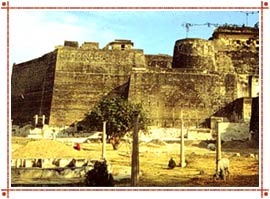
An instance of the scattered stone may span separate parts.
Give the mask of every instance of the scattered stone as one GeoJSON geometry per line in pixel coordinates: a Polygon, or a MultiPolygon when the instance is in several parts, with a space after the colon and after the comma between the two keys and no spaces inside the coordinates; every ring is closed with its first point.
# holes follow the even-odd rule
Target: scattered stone
{"type": "Polygon", "coordinates": [[[41,164],[41,168],[53,168],[57,166],[53,165],[53,159],[47,158],[49,159],[42,159],[41,164]]]}
{"type": "Polygon", "coordinates": [[[150,143],[162,146],[166,146],[168,144],[163,141],[159,139],[153,139],[149,142],[147,143],[150,143]]]}
{"type": "Polygon", "coordinates": [[[11,162],[11,167],[16,167],[17,163],[17,159],[12,159],[11,162]]]}
{"type": "Polygon", "coordinates": [[[195,152],[192,152],[190,155],[191,157],[194,156],[199,155],[195,152]]]}
{"type": "Polygon", "coordinates": [[[205,173],[205,171],[204,170],[200,170],[199,173],[199,175],[204,175],[205,173]]]}
{"type": "Polygon", "coordinates": [[[216,148],[215,144],[211,143],[209,144],[208,144],[207,148],[210,150],[215,151],[216,149],[216,148]]]}
{"type": "Polygon", "coordinates": [[[241,156],[240,153],[236,153],[235,152],[234,157],[240,157],[241,156]]]}
{"type": "Polygon", "coordinates": [[[250,159],[251,158],[255,158],[255,155],[253,154],[249,154],[250,159]]]}
{"type": "Polygon", "coordinates": [[[34,159],[25,159],[25,167],[28,168],[32,168],[34,164],[34,159]]]}

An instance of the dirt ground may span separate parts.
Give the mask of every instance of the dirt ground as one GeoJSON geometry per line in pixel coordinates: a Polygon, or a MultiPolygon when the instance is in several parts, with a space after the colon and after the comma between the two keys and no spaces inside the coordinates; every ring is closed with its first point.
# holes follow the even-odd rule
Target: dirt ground
{"type": "MultiPolygon", "coordinates": [[[[207,143],[200,141],[185,141],[186,150],[185,154],[187,165],[184,169],[178,166],[173,169],[168,169],[168,162],[172,156],[178,165],[180,161],[180,143],[166,143],[162,142],[141,142],[139,146],[140,168],[139,187],[255,187],[259,186],[259,150],[253,147],[250,142],[242,142],[236,141],[226,142],[222,144],[222,157],[227,157],[230,161],[230,176],[226,181],[220,180],[216,180],[212,177],[215,172],[215,162],[216,152],[207,149],[207,143]]],[[[95,142],[82,143],[80,152],[76,150],[73,143],[62,143],[58,141],[46,140],[37,141],[26,138],[18,137],[12,137],[12,158],[39,158],[44,157],[48,158],[81,157],[92,159],[101,159],[102,144],[95,142]]],[[[131,171],[131,143],[122,143],[121,147],[117,150],[113,150],[111,145],[107,143],[106,150],[106,154],[107,160],[112,164],[112,173],[116,181],[116,187],[128,187],[131,183],[129,178],[131,171]],[[123,179],[126,174],[127,178],[123,179]],[[121,180],[117,180],[121,177],[121,180]]]]}

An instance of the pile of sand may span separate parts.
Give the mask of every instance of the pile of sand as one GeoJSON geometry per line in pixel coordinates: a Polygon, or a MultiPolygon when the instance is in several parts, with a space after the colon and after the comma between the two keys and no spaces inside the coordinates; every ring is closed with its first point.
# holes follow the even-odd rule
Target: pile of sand
{"type": "Polygon", "coordinates": [[[79,151],[72,146],[70,146],[63,144],[63,143],[51,140],[40,140],[36,141],[32,141],[28,143],[23,147],[18,148],[17,150],[12,153],[12,158],[56,158],[83,157],[89,155],[89,153],[84,151],[83,150],[79,151]]]}

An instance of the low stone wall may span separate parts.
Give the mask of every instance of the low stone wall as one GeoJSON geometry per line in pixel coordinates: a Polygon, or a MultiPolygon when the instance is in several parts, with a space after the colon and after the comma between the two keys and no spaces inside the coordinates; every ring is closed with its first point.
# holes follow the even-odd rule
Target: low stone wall
{"type": "Polygon", "coordinates": [[[219,123],[218,124],[218,131],[221,132],[221,139],[224,141],[243,140],[244,141],[250,139],[249,124],[247,123],[233,123],[225,122],[221,122],[219,123]]]}
{"type": "MultiPolygon", "coordinates": [[[[151,127],[147,133],[146,133],[142,131],[139,134],[139,139],[143,141],[150,141],[154,139],[157,139],[165,141],[179,141],[180,139],[181,129],[179,128],[157,128],[151,127]]],[[[183,129],[184,133],[186,139],[191,140],[211,140],[213,139],[212,134],[212,130],[208,128],[197,128],[193,127],[195,128],[185,128],[183,129]]]]}
{"type": "MultiPolygon", "coordinates": [[[[104,160],[75,159],[64,159],[66,158],[56,159],[53,158],[49,159],[32,159],[12,159],[11,165],[12,185],[16,185],[20,184],[22,185],[33,184],[64,184],[68,182],[70,183],[69,180],[81,182],[83,183],[87,173],[94,168],[95,162],[103,162],[104,160]]],[[[112,173],[111,165],[107,161],[107,167],[108,173],[112,173]]]]}
{"type": "Polygon", "coordinates": [[[35,185],[36,181],[42,183],[46,179],[56,180],[57,179],[61,180],[63,182],[67,179],[75,179],[79,178],[83,179],[88,171],[92,169],[92,167],[81,167],[77,168],[46,168],[48,169],[42,168],[14,168],[11,170],[12,180],[12,184],[18,184],[18,182],[22,183],[23,184],[27,184],[24,182],[26,182],[32,179],[32,184],[33,182],[35,185]],[[39,179],[34,181],[33,180],[33,179],[39,179]]]}
{"type": "Polygon", "coordinates": [[[94,163],[99,160],[95,160],[82,159],[66,158],[48,158],[44,159],[40,158],[31,158],[27,159],[12,159],[11,162],[11,167],[14,168],[62,168],[71,167],[69,168],[78,167],[82,167],[89,166],[93,167],[94,163]]]}

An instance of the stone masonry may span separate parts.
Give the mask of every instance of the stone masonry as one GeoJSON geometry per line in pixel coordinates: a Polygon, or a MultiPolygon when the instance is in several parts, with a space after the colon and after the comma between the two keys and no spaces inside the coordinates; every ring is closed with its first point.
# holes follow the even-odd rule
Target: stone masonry
{"type": "Polygon", "coordinates": [[[141,103],[147,112],[153,126],[166,127],[178,126],[180,122],[180,112],[182,112],[185,124],[191,126],[202,124],[217,113],[221,116],[226,117],[230,114],[225,109],[237,99],[244,99],[242,105],[233,107],[241,107],[233,112],[245,119],[250,118],[250,111],[246,107],[251,107],[252,98],[259,96],[259,32],[257,28],[243,27],[232,27],[224,26],[216,29],[209,40],[190,38],[175,41],[173,57],[164,54],[152,55],[147,55],[140,49],[134,49],[132,40],[116,40],[101,48],[97,42],[86,42],[79,46],[78,42],[66,41],[64,46],[57,46],[55,50],[38,58],[22,63],[13,65],[11,85],[12,90],[11,103],[12,119],[14,124],[22,125],[33,121],[34,115],[46,115],[45,123],[54,126],[70,125],[83,119],[88,111],[98,102],[101,97],[109,95],[119,95],[126,98],[133,103],[141,103]]]}

